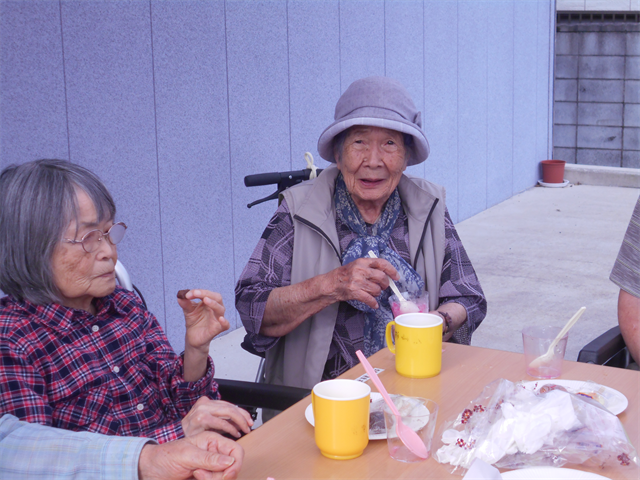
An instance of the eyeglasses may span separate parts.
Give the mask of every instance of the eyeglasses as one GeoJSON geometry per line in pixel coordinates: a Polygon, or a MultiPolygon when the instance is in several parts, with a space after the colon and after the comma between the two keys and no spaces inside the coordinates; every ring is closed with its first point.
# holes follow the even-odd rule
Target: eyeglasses
{"type": "Polygon", "coordinates": [[[118,244],[124,237],[127,227],[125,223],[119,222],[112,225],[110,229],[106,232],[97,229],[90,231],[83,236],[81,240],[62,239],[65,242],[76,244],[80,243],[85,252],[91,253],[97,250],[100,246],[100,242],[106,237],[112,245],[118,244]]]}

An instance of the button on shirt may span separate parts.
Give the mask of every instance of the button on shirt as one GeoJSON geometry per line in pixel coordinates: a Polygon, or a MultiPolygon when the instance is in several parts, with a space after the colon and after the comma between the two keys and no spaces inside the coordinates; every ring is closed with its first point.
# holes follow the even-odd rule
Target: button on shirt
{"type": "Polygon", "coordinates": [[[174,352],[155,317],[142,306],[134,294],[118,287],[112,295],[96,300],[96,315],[55,304],[41,306],[25,301],[20,302],[10,296],[0,299],[0,414],[13,414],[21,420],[77,431],[88,431],[111,435],[149,437],[161,443],[183,437],[181,421],[201,395],[218,400],[217,384],[213,380],[213,363],[209,357],[206,375],[195,382],[186,382],[182,376],[184,359],[174,352]]]}

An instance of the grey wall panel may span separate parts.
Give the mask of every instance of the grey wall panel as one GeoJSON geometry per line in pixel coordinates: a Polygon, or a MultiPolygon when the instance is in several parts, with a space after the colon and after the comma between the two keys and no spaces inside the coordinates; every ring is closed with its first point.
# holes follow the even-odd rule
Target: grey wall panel
{"type": "Polygon", "coordinates": [[[457,2],[444,2],[437,0],[424,2],[424,49],[425,109],[423,113],[423,127],[430,144],[431,152],[425,164],[425,178],[445,187],[447,194],[447,206],[454,222],[458,220],[458,117],[459,113],[458,94],[458,9],[457,2]]]}
{"type": "Polygon", "coordinates": [[[602,56],[581,56],[579,60],[579,69],[581,78],[604,79],[609,79],[624,78],[625,74],[625,56],[610,56],[606,57],[602,56]]]}
{"type": "Polygon", "coordinates": [[[572,148],[554,147],[553,150],[553,159],[563,160],[569,163],[576,163],[576,149],[572,148]]]}
{"type": "MultiPolygon", "coordinates": [[[[537,33],[535,62],[536,66],[536,109],[535,113],[536,143],[536,150],[530,164],[534,168],[542,160],[552,158],[553,148],[551,140],[553,125],[552,119],[553,111],[553,102],[552,97],[554,76],[552,71],[554,62],[555,52],[554,38],[555,34],[555,22],[556,12],[552,3],[536,2],[537,8],[537,33]]],[[[523,179],[527,185],[518,189],[517,193],[536,183],[540,177],[532,167],[523,179]]]]}
{"type": "MultiPolygon", "coordinates": [[[[424,75],[422,67],[424,60],[424,45],[423,32],[424,6],[422,2],[408,2],[400,0],[390,0],[385,3],[385,66],[386,76],[399,80],[407,89],[418,109],[424,115],[424,75]]],[[[425,178],[425,163],[406,168],[406,174],[425,178]]]]}
{"type": "Polygon", "coordinates": [[[287,4],[279,1],[261,2],[228,1],[226,7],[231,173],[233,200],[233,233],[235,268],[235,278],[239,277],[270,217],[278,206],[274,201],[247,210],[246,204],[275,190],[272,186],[244,188],[243,177],[249,174],[272,171],[291,170],[288,62],[287,18],[287,4]]]}
{"type": "Polygon", "coordinates": [[[555,146],[567,148],[572,148],[576,147],[576,133],[577,127],[574,125],[556,125],[554,129],[553,138],[555,146]]]}
{"type": "MultiPolygon", "coordinates": [[[[578,106],[578,116],[577,121],[567,122],[568,123],[583,125],[618,126],[622,126],[623,120],[623,104],[619,103],[580,103],[578,106]]],[[[625,119],[625,125],[627,125],[626,118],[625,119]]]]}
{"type": "Polygon", "coordinates": [[[580,49],[580,44],[581,40],[578,36],[565,32],[558,32],[556,35],[556,42],[555,40],[556,51],[558,55],[574,55],[578,53],[580,49]]]}
{"type": "Polygon", "coordinates": [[[592,165],[616,167],[625,166],[622,161],[621,156],[621,150],[615,150],[587,149],[577,148],[576,163],[583,165],[592,165]]]}
{"type": "Polygon", "coordinates": [[[575,125],[577,121],[578,114],[577,113],[578,107],[576,102],[555,102],[554,109],[554,120],[555,124],[571,124],[575,125]]]}
{"type": "Polygon", "coordinates": [[[572,79],[566,80],[557,80],[554,84],[554,96],[557,101],[571,101],[575,102],[578,98],[578,80],[572,79]]]}
{"type": "Polygon", "coordinates": [[[62,31],[64,43],[68,106],[70,149],[71,160],[88,167],[101,177],[113,195],[118,207],[118,218],[130,226],[127,236],[119,248],[120,258],[133,274],[134,282],[142,288],[150,308],[164,325],[164,306],[157,167],[149,3],[117,1],[62,2],[62,31]]]}
{"type": "Polygon", "coordinates": [[[624,108],[624,122],[625,126],[634,127],[640,127],[640,104],[626,104],[624,108]]]}
{"type": "Polygon", "coordinates": [[[488,75],[486,38],[488,33],[487,24],[487,11],[479,2],[461,2],[458,14],[459,29],[458,34],[458,61],[459,75],[458,98],[459,103],[458,138],[458,189],[458,200],[459,206],[458,221],[461,221],[487,208],[487,135],[488,131],[487,102],[488,75]]]}
{"type": "Polygon", "coordinates": [[[164,293],[166,298],[167,333],[174,347],[179,350],[183,348],[185,328],[183,314],[175,298],[176,292],[181,289],[202,288],[222,293],[227,312],[225,316],[235,329],[233,244],[231,211],[232,197],[229,163],[229,134],[226,80],[226,57],[224,11],[224,2],[173,2],[153,1],[152,6],[155,93],[158,142],[158,169],[160,192],[162,248],[164,263],[164,293]]]}
{"type": "Polygon", "coordinates": [[[640,151],[628,151],[623,152],[622,165],[620,166],[627,168],[640,168],[640,151]]]}
{"type": "Polygon", "coordinates": [[[385,20],[385,3],[373,0],[340,1],[340,67],[341,89],[342,93],[355,80],[373,75],[385,75],[385,42],[384,38],[385,20]]]}
{"type": "Polygon", "coordinates": [[[488,17],[492,21],[487,33],[488,51],[487,56],[488,69],[487,130],[487,206],[492,206],[512,196],[513,192],[513,105],[514,57],[513,32],[514,28],[513,19],[513,5],[505,5],[504,2],[495,1],[488,4],[488,17]]]}
{"type": "Polygon", "coordinates": [[[627,35],[625,39],[626,43],[625,51],[627,55],[640,55],[640,32],[632,32],[627,35]]]}
{"type": "Polygon", "coordinates": [[[0,168],[13,163],[22,163],[39,158],[58,158],[67,159],[69,155],[66,118],[62,40],[60,30],[60,10],[58,2],[44,1],[2,1],[0,8],[0,168]]]}
{"type": "Polygon", "coordinates": [[[538,52],[536,42],[530,41],[537,38],[537,2],[523,1],[514,3],[514,34],[514,81],[513,158],[513,191],[516,193],[532,186],[539,177],[537,169],[539,159],[535,158],[537,133],[535,125],[537,84],[537,67],[534,61],[538,52]]]}
{"type": "Polygon", "coordinates": [[[626,47],[625,45],[626,37],[623,32],[618,32],[614,33],[610,32],[586,32],[581,34],[581,42],[582,40],[581,50],[584,55],[624,55],[626,47]]]}
{"type": "Polygon", "coordinates": [[[628,56],[626,57],[625,74],[625,78],[630,79],[640,79],[640,57],[634,57],[628,56]]]}
{"type": "Polygon", "coordinates": [[[630,80],[626,80],[624,83],[624,103],[640,103],[640,81],[630,80]]]}
{"type": "Polygon", "coordinates": [[[623,133],[624,139],[624,146],[625,150],[640,150],[640,128],[625,128],[623,133]]]}
{"type": "Polygon", "coordinates": [[[625,81],[621,80],[584,80],[582,79],[578,81],[578,102],[603,102],[618,103],[630,101],[626,97],[625,81]]]}
{"type": "Polygon", "coordinates": [[[577,147],[595,148],[602,149],[616,149],[618,150],[622,148],[622,128],[618,127],[590,126],[577,126],[577,147]]]}
{"type": "Polygon", "coordinates": [[[306,167],[303,154],[307,151],[313,153],[315,165],[324,168],[330,164],[321,158],[317,152],[317,142],[320,135],[333,121],[335,104],[340,95],[339,32],[339,2],[322,0],[296,0],[288,2],[289,59],[289,75],[291,131],[292,170],[299,170],[306,167]],[[309,19],[313,19],[314,27],[309,29],[309,19]]]}
{"type": "Polygon", "coordinates": [[[565,78],[574,79],[578,78],[578,56],[574,55],[556,55],[555,60],[555,72],[556,78],[565,78]]]}

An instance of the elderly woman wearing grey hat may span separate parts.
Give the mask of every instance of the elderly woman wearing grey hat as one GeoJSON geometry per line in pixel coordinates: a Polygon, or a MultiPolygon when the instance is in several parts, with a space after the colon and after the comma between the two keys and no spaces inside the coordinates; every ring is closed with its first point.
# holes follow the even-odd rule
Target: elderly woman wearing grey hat
{"type": "Polygon", "coordinates": [[[405,167],[423,162],[429,154],[429,145],[421,127],[421,117],[408,93],[399,82],[385,77],[370,77],[353,82],[336,104],[335,121],[320,136],[318,150],[322,157],[337,165],[325,169],[317,178],[286,190],[281,203],[262,236],[236,287],[236,305],[254,348],[266,354],[266,382],[310,388],[320,380],[336,377],[359,362],[355,353],[359,348],[368,356],[384,347],[384,330],[392,315],[389,304],[389,276],[400,284],[400,289],[417,295],[427,290],[429,310],[444,317],[444,340],[469,344],[473,333],[486,315],[486,300],[474,271],[446,209],[444,189],[425,180],[404,175],[405,167]],[[372,250],[379,258],[368,258],[367,253],[372,250]]]}
{"type": "Polygon", "coordinates": [[[221,295],[203,289],[191,290],[176,300],[183,309],[186,325],[184,355],[176,355],[156,319],[142,304],[135,294],[116,286],[115,267],[118,258],[117,245],[125,236],[127,225],[115,221],[116,209],[111,195],[95,174],[80,166],[63,160],[40,160],[7,167],[0,174],[0,288],[8,295],[0,300],[0,415],[12,414],[22,420],[70,430],[95,432],[112,435],[150,437],[161,443],[208,430],[220,430],[240,437],[240,429],[248,434],[252,420],[247,412],[227,402],[220,401],[208,347],[214,336],[228,328],[221,295]]]}

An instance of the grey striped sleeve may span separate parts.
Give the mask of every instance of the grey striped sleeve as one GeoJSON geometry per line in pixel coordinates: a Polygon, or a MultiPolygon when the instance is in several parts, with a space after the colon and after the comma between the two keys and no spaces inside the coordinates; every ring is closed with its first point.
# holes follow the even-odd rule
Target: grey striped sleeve
{"type": "Polygon", "coordinates": [[[622,289],[635,296],[640,298],[640,197],[637,202],[628,227],[617,258],[609,279],[622,289]]]}

